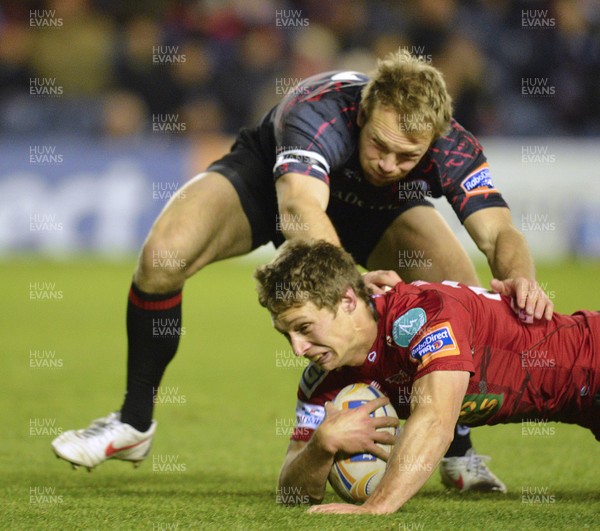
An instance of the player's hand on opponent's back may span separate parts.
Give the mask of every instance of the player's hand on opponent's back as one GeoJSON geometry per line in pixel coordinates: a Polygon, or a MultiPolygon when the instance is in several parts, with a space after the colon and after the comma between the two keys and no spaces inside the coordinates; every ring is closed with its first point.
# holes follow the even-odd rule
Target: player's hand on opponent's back
{"type": "Polygon", "coordinates": [[[394,270],[376,270],[363,273],[363,279],[370,292],[374,294],[381,294],[396,285],[398,282],[402,282],[401,278],[394,270]]]}
{"type": "Polygon", "coordinates": [[[518,315],[526,322],[531,323],[533,318],[551,320],[554,308],[554,304],[545,292],[535,280],[531,280],[523,277],[518,277],[502,280],[492,279],[491,284],[492,289],[500,294],[512,297],[516,305],[517,309],[525,312],[525,316],[518,315]]]}
{"type": "Polygon", "coordinates": [[[323,450],[332,455],[339,452],[350,455],[358,453],[370,453],[386,461],[390,453],[381,448],[377,443],[388,445],[393,445],[396,437],[387,431],[378,431],[378,428],[387,427],[396,427],[400,424],[397,418],[387,416],[377,417],[371,417],[370,414],[379,408],[389,404],[389,398],[382,397],[370,401],[356,408],[337,410],[330,401],[325,404],[326,417],[314,434],[316,441],[323,450]]]}

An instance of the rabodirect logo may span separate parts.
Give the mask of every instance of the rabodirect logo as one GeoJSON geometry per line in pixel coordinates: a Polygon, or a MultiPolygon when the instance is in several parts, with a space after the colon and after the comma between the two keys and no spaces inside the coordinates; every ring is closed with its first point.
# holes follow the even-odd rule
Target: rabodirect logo
{"type": "Polygon", "coordinates": [[[428,363],[438,355],[457,355],[460,353],[451,326],[449,322],[445,322],[431,329],[411,350],[411,358],[424,365],[428,363]]]}
{"type": "Polygon", "coordinates": [[[485,163],[478,168],[464,179],[461,184],[461,186],[467,195],[474,195],[484,193],[496,192],[495,186],[492,181],[488,164],[485,163]]]}

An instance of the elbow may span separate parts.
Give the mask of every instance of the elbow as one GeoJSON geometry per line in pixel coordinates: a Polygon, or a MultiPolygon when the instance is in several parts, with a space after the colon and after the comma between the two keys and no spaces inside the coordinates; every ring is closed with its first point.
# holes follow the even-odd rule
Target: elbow
{"type": "Polygon", "coordinates": [[[438,418],[436,422],[436,432],[438,434],[440,441],[440,445],[444,447],[444,448],[448,448],[452,442],[454,438],[455,432],[455,427],[456,423],[450,423],[444,419],[438,418]]]}
{"type": "Polygon", "coordinates": [[[489,263],[493,261],[496,249],[496,242],[489,239],[481,240],[475,242],[478,248],[486,257],[489,263]]]}
{"type": "Polygon", "coordinates": [[[491,232],[485,237],[475,242],[480,251],[488,258],[488,261],[493,261],[495,256],[499,253],[499,248],[502,255],[508,250],[512,250],[521,248],[528,246],[525,237],[517,228],[512,225],[504,225],[495,232],[491,232]]]}
{"type": "Polygon", "coordinates": [[[447,451],[454,439],[455,435],[455,425],[452,426],[445,427],[440,431],[441,439],[440,443],[443,448],[445,454],[446,450],[447,451]]]}
{"type": "Polygon", "coordinates": [[[280,201],[278,207],[279,212],[282,217],[286,215],[298,215],[300,206],[299,203],[301,203],[293,198],[290,198],[284,201],[280,201]]]}
{"type": "Polygon", "coordinates": [[[434,434],[437,436],[439,446],[444,448],[445,452],[452,442],[454,438],[456,421],[450,421],[441,415],[432,412],[432,414],[428,416],[427,423],[427,433],[434,434]]]}

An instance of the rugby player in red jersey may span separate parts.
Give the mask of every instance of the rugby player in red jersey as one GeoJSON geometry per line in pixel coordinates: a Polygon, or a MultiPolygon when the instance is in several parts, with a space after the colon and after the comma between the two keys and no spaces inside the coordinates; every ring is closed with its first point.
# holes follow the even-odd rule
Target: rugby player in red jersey
{"type": "Polygon", "coordinates": [[[388,514],[397,510],[420,489],[441,460],[453,439],[456,422],[472,426],[538,419],[576,424],[589,429],[600,442],[600,312],[580,311],[572,315],[553,314],[552,319],[526,324],[516,316],[517,309],[512,298],[455,282],[433,283],[418,281],[411,284],[400,283],[384,294],[370,295],[350,255],[338,247],[323,241],[312,243],[290,242],[270,264],[260,267],[256,273],[260,303],[270,311],[275,328],[287,337],[296,355],[311,360],[302,375],[298,391],[297,422],[279,478],[280,487],[300,489],[301,494],[315,504],[322,502],[327,478],[336,453],[372,453],[388,460],[385,476],[364,505],[330,504],[312,508],[313,512],[388,514]],[[382,397],[358,408],[337,411],[327,404],[344,387],[360,381],[381,388],[401,418],[408,418],[395,442],[392,434],[377,432],[375,428],[398,423],[392,417],[372,418],[369,413],[389,401],[382,397]],[[375,442],[394,445],[389,458],[375,442]]]}
{"type": "MultiPolygon", "coordinates": [[[[426,199],[445,196],[481,251],[486,255],[494,276],[505,291],[518,293],[518,306],[531,317],[550,319],[553,304],[536,283],[533,261],[524,238],[514,227],[505,201],[493,184],[485,155],[475,137],[452,119],[452,102],[439,71],[401,51],[381,61],[372,79],[358,72],[329,72],[306,79],[265,116],[257,127],[242,130],[230,152],[180,189],[156,220],[141,251],[129,294],[127,313],[128,355],[126,397],[118,412],[92,422],[88,429],[66,431],[51,443],[57,455],[75,464],[92,468],[109,458],[138,462],[147,457],[156,425],[152,418],[154,399],[167,366],[177,351],[180,337],[182,288],[187,279],[212,262],[244,254],[270,241],[279,246],[284,240],[325,239],[348,250],[358,263],[371,270],[393,270],[407,280],[455,280],[474,285],[479,282],[472,264],[450,228],[426,199]],[[175,263],[157,268],[154,257],[163,253],[177,256],[175,263]],[[155,333],[155,322],[170,322],[169,336],[155,333]]],[[[447,466],[465,470],[473,452],[468,434],[457,435],[447,466]]],[[[479,473],[474,484],[494,491],[505,488],[483,465],[469,468],[479,473]]],[[[366,277],[370,283],[395,283],[397,276],[366,277]]]]}

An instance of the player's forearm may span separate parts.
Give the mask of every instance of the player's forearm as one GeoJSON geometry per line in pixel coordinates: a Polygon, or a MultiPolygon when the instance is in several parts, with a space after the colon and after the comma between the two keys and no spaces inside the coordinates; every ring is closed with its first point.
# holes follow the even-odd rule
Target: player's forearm
{"type": "Polygon", "coordinates": [[[333,464],[334,455],[321,448],[314,436],[302,450],[283,465],[278,482],[280,491],[287,494],[294,493],[294,496],[286,496],[280,501],[287,505],[294,505],[302,503],[319,504],[323,499],[328,475],[333,464]]]}
{"type": "Polygon", "coordinates": [[[291,201],[279,207],[279,214],[278,227],[282,232],[288,241],[296,239],[307,241],[314,239],[323,239],[335,245],[341,245],[339,238],[331,221],[322,208],[316,203],[302,204],[298,201],[291,201]]]}
{"type": "Polygon", "coordinates": [[[364,505],[364,507],[375,513],[385,514],[395,512],[423,486],[430,476],[447,450],[454,436],[454,428],[452,424],[436,415],[431,413],[420,414],[415,412],[409,418],[403,427],[389,459],[385,474],[381,482],[364,505]]]}
{"type": "Polygon", "coordinates": [[[494,277],[500,280],[522,277],[529,279],[535,279],[535,270],[534,261],[525,238],[516,228],[511,227],[503,230],[498,234],[495,247],[489,251],[487,258],[494,277]]]}

